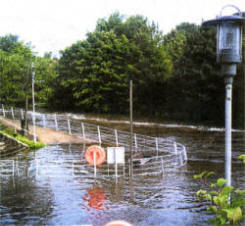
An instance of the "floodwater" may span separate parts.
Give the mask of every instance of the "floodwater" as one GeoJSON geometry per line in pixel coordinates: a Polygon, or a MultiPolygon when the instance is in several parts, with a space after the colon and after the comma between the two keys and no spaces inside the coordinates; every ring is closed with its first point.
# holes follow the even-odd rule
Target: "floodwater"
{"type": "MultiPolygon", "coordinates": [[[[128,168],[123,169],[124,174],[116,178],[112,167],[107,175],[98,175],[94,178],[94,169],[84,161],[84,155],[85,145],[56,145],[48,146],[35,152],[23,153],[13,157],[0,161],[1,177],[0,198],[0,225],[7,225],[41,225],[104,225],[111,220],[124,220],[136,225],[209,225],[208,221],[211,215],[205,211],[206,206],[195,199],[195,193],[200,187],[192,176],[205,170],[215,171],[217,177],[223,177],[224,167],[224,135],[222,131],[200,130],[196,128],[171,127],[167,128],[157,125],[138,124],[135,128],[135,132],[155,136],[173,139],[187,147],[188,163],[182,168],[165,168],[163,172],[156,170],[155,174],[142,173],[141,169],[135,167],[132,179],[128,176],[129,172],[128,168]]],[[[236,157],[245,153],[245,133],[237,131],[233,133],[233,164],[232,185],[245,189],[245,168],[236,157]]],[[[129,124],[119,121],[111,123],[104,121],[100,124],[120,129],[127,129],[129,124]]]]}

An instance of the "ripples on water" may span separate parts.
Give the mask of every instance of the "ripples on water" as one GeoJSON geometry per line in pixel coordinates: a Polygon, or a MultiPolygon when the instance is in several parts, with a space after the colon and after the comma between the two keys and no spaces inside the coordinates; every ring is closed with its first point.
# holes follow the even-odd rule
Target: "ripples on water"
{"type": "MultiPolygon", "coordinates": [[[[6,169],[5,176],[1,177],[1,191],[0,209],[1,213],[0,224],[37,224],[60,225],[103,225],[112,220],[120,219],[128,221],[136,225],[207,225],[210,217],[206,212],[203,204],[197,202],[194,197],[195,191],[199,189],[199,185],[192,179],[193,174],[198,173],[206,169],[216,171],[218,176],[223,176],[224,160],[223,133],[189,131],[171,130],[163,130],[159,128],[150,128],[151,135],[165,137],[170,137],[187,146],[188,156],[188,164],[182,168],[165,168],[163,173],[157,169],[155,174],[146,175],[144,168],[134,168],[133,181],[128,176],[128,168],[119,166],[120,177],[116,181],[113,168],[109,168],[109,177],[107,167],[98,170],[98,175],[95,180],[93,168],[86,164],[83,157],[85,145],[76,145],[48,146],[35,152],[24,154],[20,154],[7,163],[1,170],[6,169]],[[15,168],[15,175],[8,175],[7,170],[15,168]]],[[[233,184],[241,188],[245,185],[244,166],[237,161],[235,157],[245,152],[244,135],[237,133],[234,138],[233,151],[233,184]]],[[[145,128],[136,127],[136,132],[145,133],[145,128]]]]}

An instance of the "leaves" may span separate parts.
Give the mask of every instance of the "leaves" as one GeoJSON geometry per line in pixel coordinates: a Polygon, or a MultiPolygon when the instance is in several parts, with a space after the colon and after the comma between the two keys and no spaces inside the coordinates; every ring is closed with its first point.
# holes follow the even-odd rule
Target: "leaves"
{"type": "Polygon", "coordinates": [[[227,213],[227,217],[229,221],[235,224],[236,223],[240,221],[241,219],[242,221],[242,211],[240,207],[236,207],[238,208],[231,208],[225,209],[223,210],[227,213]]]}
{"type": "Polygon", "coordinates": [[[244,164],[245,162],[245,155],[240,155],[238,158],[238,159],[243,161],[244,164]]]}
{"type": "Polygon", "coordinates": [[[216,183],[217,187],[221,188],[222,187],[225,185],[226,181],[224,178],[219,178],[216,183]]]}
{"type": "Polygon", "coordinates": [[[128,112],[128,92],[129,80],[134,79],[134,103],[135,109],[140,112],[154,114],[157,112],[162,112],[162,97],[164,92],[163,85],[166,80],[170,77],[172,68],[172,63],[169,56],[160,44],[162,36],[157,27],[153,24],[150,25],[145,17],[141,16],[132,16],[124,20],[122,16],[118,13],[114,13],[106,20],[101,18],[98,22],[95,31],[88,33],[86,40],[75,43],[61,52],[61,57],[59,61],[59,75],[57,78],[58,84],[54,88],[53,100],[56,107],[61,107],[67,109],[81,108],[85,111],[101,113],[111,113],[124,114],[128,112]]]}

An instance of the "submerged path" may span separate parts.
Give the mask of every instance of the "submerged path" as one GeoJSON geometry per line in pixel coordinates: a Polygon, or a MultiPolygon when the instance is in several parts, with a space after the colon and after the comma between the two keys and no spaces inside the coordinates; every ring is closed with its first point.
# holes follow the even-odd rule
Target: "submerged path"
{"type": "MultiPolygon", "coordinates": [[[[82,144],[86,143],[88,144],[97,142],[90,139],[86,139],[81,136],[72,134],[70,135],[68,132],[64,131],[57,131],[53,129],[50,128],[36,127],[36,133],[38,140],[39,141],[47,145],[54,144],[67,144],[71,143],[76,144],[82,144]]],[[[16,126],[16,127],[20,128],[20,124],[19,122],[8,119],[7,120],[4,118],[0,117],[0,122],[4,125],[10,127],[16,126]]],[[[31,125],[29,125],[29,131],[32,135],[33,131],[33,126],[31,125]]]]}

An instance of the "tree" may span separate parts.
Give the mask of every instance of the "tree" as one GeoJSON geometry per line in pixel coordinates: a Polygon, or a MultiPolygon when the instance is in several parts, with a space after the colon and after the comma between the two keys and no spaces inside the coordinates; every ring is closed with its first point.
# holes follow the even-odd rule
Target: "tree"
{"type": "MultiPolygon", "coordinates": [[[[170,58],[166,52],[160,44],[161,34],[154,23],[149,25],[148,20],[141,16],[136,16],[130,17],[124,21],[121,15],[116,13],[110,16],[108,20],[102,19],[98,20],[95,31],[87,34],[87,39],[76,43],[70,47],[61,52],[61,57],[59,63],[59,74],[57,81],[59,85],[56,90],[54,97],[56,106],[60,106],[59,102],[62,102],[64,108],[75,109],[79,108],[86,111],[110,113],[124,113],[128,112],[128,86],[130,78],[134,80],[135,88],[135,104],[138,112],[143,112],[156,113],[156,108],[153,103],[161,100],[160,95],[162,91],[161,84],[170,76],[171,70],[171,63],[170,58]]],[[[162,111],[159,106],[158,111],[162,111]]]]}
{"type": "Polygon", "coordinates": [[[171,113],[176,118],[195,121],[198,122],[214,122],[223,124],[224,106],[224,87],[223,78],[220,72],[220,67],[216,62],[216,43],[215,36],[216,32],[215,29],[199,27],[197,25],[196,29],[192,30],[186,37],[180,57],[176,60],[172,77],[168,83],[168,88],[167,92],[168,94],[167,105],[169,114],[171,113]]]}

